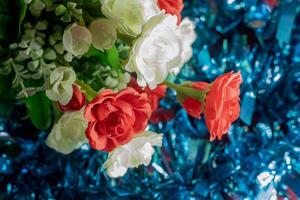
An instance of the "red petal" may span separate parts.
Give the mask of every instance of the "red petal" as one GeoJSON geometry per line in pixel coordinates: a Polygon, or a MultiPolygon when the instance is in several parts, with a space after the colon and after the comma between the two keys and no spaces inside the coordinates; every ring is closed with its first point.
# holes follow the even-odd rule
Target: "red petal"
{"type": "Polygon", "coordinates": [[[200,119],[200,115],[201,115],[203,109],[202,108],[202,104],[201,102],[196,100],[192,98],[186,98],[182,104],[182,106],[187,112],[187,113],[193,117],[200,119]]]}
{"type": "Polygon", "coordinates": [[[86,130],[86,135],[92,148],[98,150],[103,150],[107,145],[107,137],[103,134],[100,133],[98,129],[100,128],[98,123],[93,122],[89,122],[88,127],[86,130]]]}

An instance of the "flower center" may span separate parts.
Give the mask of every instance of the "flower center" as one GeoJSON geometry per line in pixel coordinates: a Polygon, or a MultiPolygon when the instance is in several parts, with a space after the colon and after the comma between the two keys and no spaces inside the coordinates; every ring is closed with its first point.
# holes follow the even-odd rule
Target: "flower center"
{"type": "Polygon", "coordinates": [[[112,138],[121,136],[125,134],[126,132],[126,130],[124,126],[123,118],[118,112],[114,112],[110,114],[107,119],[107,124],[109,124],[109,125],[106,130],[107,137],[112,138]]]}

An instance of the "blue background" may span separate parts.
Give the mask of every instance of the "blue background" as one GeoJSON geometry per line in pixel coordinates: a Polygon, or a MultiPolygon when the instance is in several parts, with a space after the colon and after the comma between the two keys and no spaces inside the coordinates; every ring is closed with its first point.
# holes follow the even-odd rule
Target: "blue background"
{"type": "Polygon", "coordinates": [[[247,198],[251,199],[267,199],[278,196],[293,199],[300,195],[300,44],[300,3],[296,0],[282,0],[273,8],[268,3],[272,0],[186,0],[183,15],[195,21],[198,38],[194,45],[194,56],[174,81],[181,82],[186,80],[197,81],[211,81],[219,75],[232,70],[242,72],[244,82],[241,88],[241,117],[231,128],[228,134],[220,141],[208,142],[209,135],[203,120],[191,119],[176,101],[175,94],[169,90],[167,97],[161,101],[161,107],[176,110],[175,116],[170,122],[151,125],[151,129],[164,134],[163,149],[158,149],[150,166],[130,170],[125,177],[112,180],[107,176],[102,168],[106,155],[90,149],[87,145],[67,156],[62,155],[48,148],[44,143],[47,133],[40,133],[31,126],[29,120],[24,118],[25,109],[21,104],[15,103],[13,115],[0,117],[0,199],[112,199],[116,198],[133,199],[238,199],[247,198]]]}

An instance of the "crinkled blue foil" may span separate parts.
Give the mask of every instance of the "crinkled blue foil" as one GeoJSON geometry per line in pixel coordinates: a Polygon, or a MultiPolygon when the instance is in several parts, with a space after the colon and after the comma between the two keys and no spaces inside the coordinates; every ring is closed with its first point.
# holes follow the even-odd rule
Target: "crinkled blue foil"
{"type": "Polygon", "coordinates": [[[106,154],[92,150],[86,145],[66,157],[48,148],[44,143],[47,133],[34,130],[24,116],[25,112],[21,105],[16,105],[12,116],[0,118],[0,199],[180,199],[268,199],[280,197],[289,199],[300,197],[300,29],[299,1],[280,0],[274,9],[262,0],[186,0],[183,15],[189,17],[195,22],[198,38],[194,45],[194,56],[174,81],[181,82],[186,80],[197,81],[210,81],[224,72],[241,70],[244,80],[241,90],[241,118],[233,124],[228,134],[220,141],[208,142],[209,135],[203,119],[199,120],[189,117],[176,101],[174,92],[168,91],[167,97],[161,101],[161,106],[176,111],[173,119],[168,122],[150,126],[152,130],[164,133],[163,148],[158,150],[149,166],[130,169],[125,177],[111,180],[106,174],[102,167],[106,154]]]}

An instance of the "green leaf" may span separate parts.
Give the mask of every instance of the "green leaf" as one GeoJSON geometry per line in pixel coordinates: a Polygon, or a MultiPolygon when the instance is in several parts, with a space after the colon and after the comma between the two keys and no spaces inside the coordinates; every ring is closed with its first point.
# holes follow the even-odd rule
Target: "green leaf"
{"type": "Polygon", "coordinates": [[[112,68],[117,69],[119,68],[120,64],[120,60],[118,51],[116,47],[115,46],[108,50],[107,50],[104,52],[97,49],[91,45],[90,49],[89,50],[84,56],[88,58],[93,56],[97,57],[102,65],[110,65],[112,68]]]}
{"type": "Polygon", "coordinates": [[[106,53],[97,49],[91,45],[89,51],[85,54],[83,55],[88,58],[90,57],[94,57],[93,56],[97,57],[102,65],[109,65],[107,58],[107,57],[106,53]]]}
{"type": "Polygon", "coordinates": [[[20,27],[24,19],[26,14],[27,6],[24,0],[0,0],[0,41],[4,41],[8,39],[14,39],[19,35],[20,31],[20,27]]]}
{"type": "Polygon", "coordinates": [[[30,118],[33,125],[38,129],[42,130],[46,130],[50,127],[51,123],[51,112],[50,105],[51,107],[51,102],[46,96],[44,92],[40,92],[24,100],[27,108],[28,115],[30,118]]]}
{"type": "Polygon", "coordinates": [[[116,47],[117,46],[113,46],[112,48],[106,51],[107,55],[107,60],[110,66],[116,69],[120,66],[120,60],[118,51],[116,47]]]}

